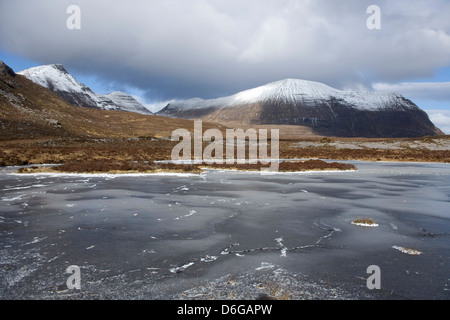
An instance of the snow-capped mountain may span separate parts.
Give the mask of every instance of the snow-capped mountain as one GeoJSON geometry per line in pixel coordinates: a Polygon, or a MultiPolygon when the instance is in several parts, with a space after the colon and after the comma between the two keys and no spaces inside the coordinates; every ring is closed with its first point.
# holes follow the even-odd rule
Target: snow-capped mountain
{"type": "Polygon", "coordinates": [[[135,112],[146,114],[152,113],[132,97],[124,93],[114,92],[107,95],[101,95],[94,92],[88,87],[78,81],[60,64],[50,64],[31,68],[17,73],[24,76],[35,83],[51,90],[70,103],[76,106],[84,107],[97,108],[107,110],[115,110],[135,112]]]}
{"type": "MultiPolygon", "coordinates": [[[[25,77],[16,73],[13,69],[0,60],[0,143],[9,141],[13,142],[19,140],[26,141],[39,139],[35,150],[55,146],[55,150],[61,157],[65,157],[71,153],[59,146],[73,143],[78,149],[80,141],[88,140],[95,144],[97,139],[105,139],[110,141],[103,145],[107,148],[114,145],[115,140],[131,139],[135,140],[139,137],[169,137],[174,130],[181,128],[193,128],[193,121],[165,118],[152,115],[143,115],[133,112],[117,112],[93,108],[89,109],[75,106],[48,89],[31,81],[25,77]],[[56,140],[63,139],[62,145],[56,140]]],[[[14,151],[12,156],[0,150],[0,166],[8,164],[17,164],[24,159],[18,150],[14,151]]],[[[213,124],[204,124],[205,129],[222,129],[221,127],[213,124]]],[[[99,150],[107,150],[101,144],[99,150]]],[[[15,148],[17,144],[10,144],[15,148]]],[[[33,156],[31,150],[28,155],[33,156]]]]}
{"type": "Polygon", "coordinates": [[[426,113],[409,100],[397,93],[365,92],[341,91],[321,83],[295,79],[286,79],[234,94],[236,95],[215,99],[205,100],[198,98],[182,101],[172,102],[159,112],[160,115],[191,119],[200,118],[207,121],[243,123],[248,124],[278,124],[301,125],[312,127],[318,134],[340,136],[387,137],[401,137],[433,135],[439,132],[429,119],[426,113]]]}
{"type": "Polygon", "coordinates": [[[130,112],[134,112],[144,114],[150,114],[151,112],[140,103],[140,102],[130,95],[127,94],[119,91],[115,91],[103,96],[99,96],[108,99],[114,103],[115,105],[120,106],[120,110],[125,110],[130,112]]]}
{"type": "MultiPolygon", "coordinates": [[[[267,103],[302,104],[314,106],[319,101],[325,102],[331,99],[336,99],[347,103],[357,109],[374,111],[392,107],[393,102],[401,98],[401,95],[393,93],[340,91],[319,82],[291,79],[286,79],[255,88],[240,92],[232,96],[214,99],[205,100],[198,98],[173,102],[160,112],[170,114],[184,112],[191,109],[214,109],[259,103],[267,103]]],[[[413,106],[404,104],[404,107],[410,108],[413,106]]],[[[398,108],[400,105],[394,105],[398,108]]]]}

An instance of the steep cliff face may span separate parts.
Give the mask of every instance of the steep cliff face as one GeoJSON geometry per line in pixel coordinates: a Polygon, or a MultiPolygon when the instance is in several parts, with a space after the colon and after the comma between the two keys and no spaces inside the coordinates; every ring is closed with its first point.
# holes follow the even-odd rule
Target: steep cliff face
{"type": "Polygon", "coordinates": [[[341,91],[320,83],[293,79],[286,79],[241,92],[229,97],[208,100],[194,99],[172,103],[160,111],[161,115],[184,118],[198,118],[210,121],[221,122],[241,122],[245,124],[279,124],[298,125],[311,127],[318,134],[323,135],[347,137],[415,137],[420,136],[442,134],[440,130],[433,125],[424,111],[419,108],[411,101],[396,93],[359,92],[341,91]]]}

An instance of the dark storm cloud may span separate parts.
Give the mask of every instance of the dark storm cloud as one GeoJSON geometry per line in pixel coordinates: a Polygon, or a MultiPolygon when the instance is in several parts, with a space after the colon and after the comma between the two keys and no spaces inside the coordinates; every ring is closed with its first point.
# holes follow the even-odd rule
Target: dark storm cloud
{"type": "Polygon", "coordinates": [[[173,0],[155,1],[129,0],[125,1],[89,0],[68,1],[62,0],[18,0],[0,2],[0,47],[6,51],[18,54],[42,63],[64,63],[68,69],[87,74],[95,74],[104,81],[135,87],[154,99],[164,99],[197,97],[209,98],[234,93],[238,91],[284,78],[298,78],[318,81],[340,88],[370,87],[373,82],[409,81],[414,78],[430,76],[435,69],[450,64],[450,3],[445,0],[418,1],[302,0],[173,0]],[[382,30],[370,30],[366,27],[367,7],[373,4],[380,5],[382,16],[382,30]],[[81,30],[69,30],[66,26],[67,6],[77,4],[81,10],[81,30]]]}

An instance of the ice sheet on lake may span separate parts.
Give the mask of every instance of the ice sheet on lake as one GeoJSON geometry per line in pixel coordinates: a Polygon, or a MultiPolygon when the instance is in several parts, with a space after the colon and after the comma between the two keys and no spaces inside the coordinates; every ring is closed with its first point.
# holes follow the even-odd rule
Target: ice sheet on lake
{"type": "Polygon", "coordinates": [[[8,284],[0,289],[0,296],[10,298],[59,298],[68,276],[63,273],[68,264],[82,263],[85,286],[75,297],[134,298],[175,298],[225,296],[256,298],[261,294],[270,295],[269,288],[260,285],[266,283],[281,284],[297,298],[338,297],[354,298],[353,293],[365,292],[365,281],[355,283],[356,277],[366,277],[366,267],[371,264],[384,265],[383,278],[393,272],[415,271],[421,267],[421,277],[414,278],[421,292],[411,293],[410,278],[391,277],[399,296],[413,298],[420,294],[442,298],[444,285],[448,279],[447,266],[450,211],[450,165],[417,163],[375,163],[354,161],[358,172],[315,172],[264,176],[260,174],[210,171],[202,175],[138,175],[120,175],[20,175],[0,174],[0,260],[6,268],[0,268],[0,283],[8,284]],[[345,283],[349,291],[330,290],[343,287],[341,283],[319,284],[320,276],[332,273],[338,279],[350,277],[345,283]],[[410,257],[396,252],[394,246],[404,248],[419,243],[422,256],[410,257]],[[379,224],[378,228],[355,227],[349,222],[367,216],[379,224]],[[312,269],[319,278],[305,278],[300,274],[312,269]],[[355,260],[365,267],[355,273],[355,260]],[[418,261],[405,267],[404,259],[418,261]],[[200,281],[210,282],[210,286],[197,286],[200,281]],[[29,274],[22,266],[28,266],[29,274]]]}

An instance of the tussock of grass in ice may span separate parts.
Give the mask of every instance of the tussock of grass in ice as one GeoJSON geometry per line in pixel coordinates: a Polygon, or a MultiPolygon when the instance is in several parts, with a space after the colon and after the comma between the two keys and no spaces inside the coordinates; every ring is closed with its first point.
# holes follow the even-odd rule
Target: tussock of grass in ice
{"type": "Polygon", "coordinates": [[[373,219],[369,218],[364,218],[360,219],[357,219],[351,222],[352,224],[360,226],[369,227],[378,227],[379,225],[373,219]]]}

